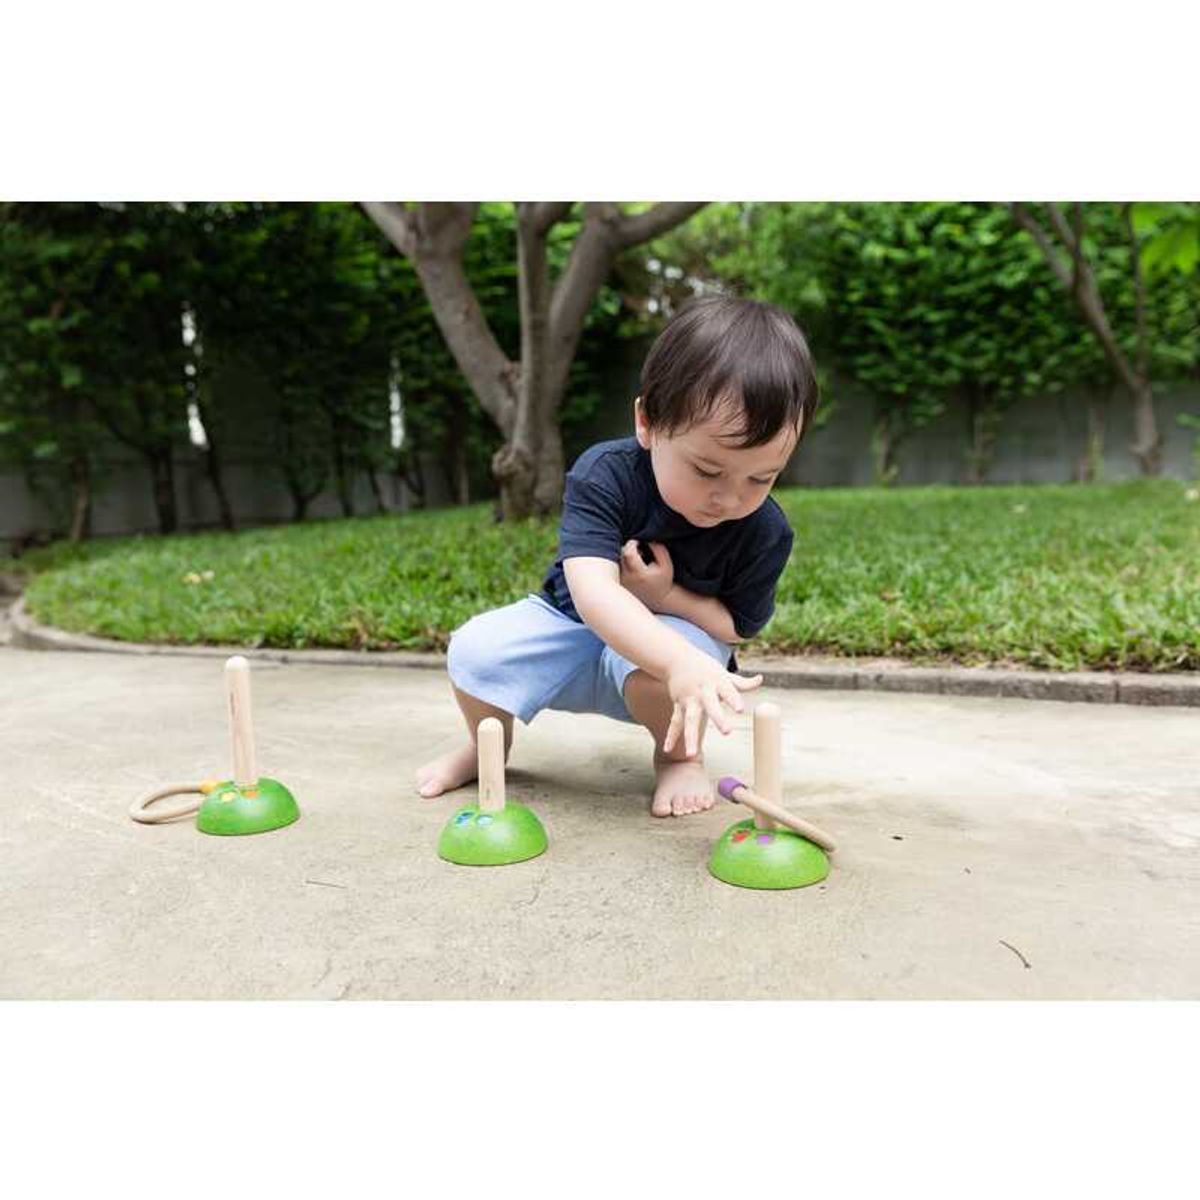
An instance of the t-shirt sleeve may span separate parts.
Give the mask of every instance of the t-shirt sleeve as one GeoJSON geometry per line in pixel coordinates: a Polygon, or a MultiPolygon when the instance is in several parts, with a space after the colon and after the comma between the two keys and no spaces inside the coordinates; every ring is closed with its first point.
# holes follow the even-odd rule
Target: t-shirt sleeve
{"type": "Polygon", "coordinates": [[[623,543],[622,530],[625,502],[619,494],[590,478],[574,477],[569,473],[565,482],[559,541],[559,557],[563,560],[574,557],[597,557],[619,562],[623,543]]]}
{"type": "Polygon", "coordinates": [[[736,632],[742,638],[753,637],[767,624],[774,612],[776,585],[790,555],[794,538],[792,530],[785,525],[769,541],[752,543],[746,556],[737,566],[729,588],[723,592],[720,598],[730,612],[736,632]]]}

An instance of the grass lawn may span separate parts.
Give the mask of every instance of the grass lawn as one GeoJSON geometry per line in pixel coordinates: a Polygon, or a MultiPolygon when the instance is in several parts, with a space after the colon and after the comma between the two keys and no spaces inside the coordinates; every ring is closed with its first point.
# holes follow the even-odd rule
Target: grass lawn
{"type": "MultiPolygon", "coordinates": [[[[1110,485],[960,488],[785,490],[775,493],[797,533],[795,550],[779,587],[775,617],[748,650],[902,656],[920,661],[1007,662],[1049,668],[1200,669],[1200,506],[1193,489],[1169,480],[1110,485]]],[[[7,565],[32,572],[26,600],[37,619],[67,629],[127,640],[285,647],[444,648],[451,630],[475,613],[536,591],[555,551],[557,525],[549,520],[513,526],[493,524],[487,504],[463,509],[256,529],[232,535],[218,533],[125,539],[75,547],[55,545],[7,565]]]]}

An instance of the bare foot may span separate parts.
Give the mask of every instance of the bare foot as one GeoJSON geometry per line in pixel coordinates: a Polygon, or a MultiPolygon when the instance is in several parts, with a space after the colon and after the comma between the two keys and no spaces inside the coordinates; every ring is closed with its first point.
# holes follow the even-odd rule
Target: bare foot
{"type": "Polygon", "coordinates": [[[416,771],[416,788],[421,797],[431,798],[464,785],[477,777],[478,753],[475,744],[469,741],[465,745],[423,765],[416,771]]]}
{"type": "Polygon", "coordinates": [[[703,811],[712,807],[714,802],[711,783],[705,770],[702,757],[679,761],[660,758],[656,755],[654,761],[656,777],[656,787],[651,809],[652,815],[659,817],[678,816],[703,811]]]}

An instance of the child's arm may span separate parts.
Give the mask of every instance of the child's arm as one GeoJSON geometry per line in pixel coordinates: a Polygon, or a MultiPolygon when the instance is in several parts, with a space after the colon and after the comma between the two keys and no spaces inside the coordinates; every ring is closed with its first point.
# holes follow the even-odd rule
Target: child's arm
{"type": "Polygon", "coordinates": [[[586,624],[617,652],[665,684],[676,709],[663,748],[669,751],[681,734],[689,758],[699,751],[699,720],[704,712],[725,735],[731,728],[722,708],[722,702],[740,713],[744,708],[739,692],[760,686],[762,675],[750,678],[734,675],[675,631],[660,623],[640,600],[620,584],[619,565],[606,559],[580,556],[564,560],[563,569],[576,611],[586,624]]]}
{"type": "Polygon", "coordinates": [[[742,641],[734,627],[732,616],[722,602],[715,597],[707,597],[691,592],[679,585],[673,585],[662,600],[652,611],[683,617],[690,621],[718,640],[730,644],[742,641]]]}
{"type": "Polygon", "coordinates": [[[652,542],[649,546],[655,562],[645,563],[635,540],[629,540],[622,548],[620,567],[620,584],[642,601],[651,612],[680,616],[690,621],[718,640],[729,644],[741,641],[728,608],[718,598],[702,596],[674,583],[672,560],[664,545],[652,542]]]}

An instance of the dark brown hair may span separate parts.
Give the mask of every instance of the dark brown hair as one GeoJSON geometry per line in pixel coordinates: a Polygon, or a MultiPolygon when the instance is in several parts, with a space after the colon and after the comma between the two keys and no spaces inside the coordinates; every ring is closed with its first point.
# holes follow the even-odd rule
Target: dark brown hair
{"type": "Polygon", "coordinates": [[[673,434],[708,418],[725,399],[741,404],[742,420],[736,434],[743,448],[768,443],[784,426],[798,427],[800,438],[808,431],[819,400],[814,362],[803,334],[790,314],[773,304],[727,296],[711,296],[689,301],[670,321],[651,347],[641,373],[641,403],[649,427],[673,434]]]}

